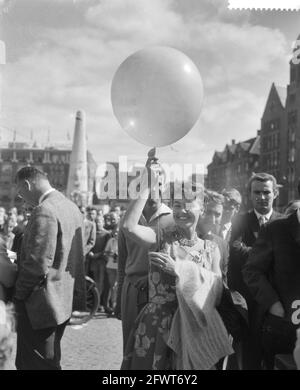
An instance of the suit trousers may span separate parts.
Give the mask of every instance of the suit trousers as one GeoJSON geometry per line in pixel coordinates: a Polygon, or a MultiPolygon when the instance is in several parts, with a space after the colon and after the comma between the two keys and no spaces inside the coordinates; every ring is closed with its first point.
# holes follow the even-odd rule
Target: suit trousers
{"type": "Polygon", "coordinates": [[[68,321],[62,324],[53,327],[40,329],[33,329],[28,316],[24,302],[20,301],[16,303],[17,321],[17,341],[16,364],[17,370],[61,370],[60,359],[61,361],[61,348],[60,343],[68,321]]]}
{"type": "Polygon", "coordinates": [[[258,310],[258,306],[256,302],[252,299],[251,300],[247,299],[248,312],[249,328],[242,341],[242,357],[241,355],[242,363],[242,370],[262,370],[262,356],[261,337],[259,325],[258,310]]]}
{"type": "Polygon", "coordinates": [[[126,344],[129,338],[129,336],[134,326],[135,321],[138,315],[148,301],[148,288],[142,291],[135,287],[130,281],[128,277],[125,277],[124,282],[122,287],[121,308],[122,327],[123,337],[123,351],[125,351],[126,344]]]}
{"type": "Polygon", "coordinates": [[[101,301],[104,294],[105,284],[105,275],[107,271],[106,268],[106,263],[104,259],[91,259],[90,266],[90,270],[92,274],[92,277],[96,283],[99,294],[100,300],[101,301]]]}
{"type": "Polygon", "coordinates": [[[274,362],[276,354],[292,354],[296,343],[296,327],[289,321],[285,319],[271,314],[267,314],[264,320],[262,327],[262,344],[264,360],[265,368],[269,370],[274,370],[274,362]]]}

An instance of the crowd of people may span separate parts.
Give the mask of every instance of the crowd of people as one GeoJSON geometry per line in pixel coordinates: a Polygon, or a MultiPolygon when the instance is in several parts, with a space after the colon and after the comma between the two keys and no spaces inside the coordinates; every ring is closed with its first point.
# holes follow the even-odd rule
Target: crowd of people
{"type": "Polygon", "coordinates": [[[85,273],[93,278],[95,282],[99,293],[100,301],[99,311],[110,315],[114,315],[116,304],[116,298],[118,259],[118,244],[119,224],[125,210],[119,206],[109,207],[107,204],[106,207],[97,208],[93,207],[80,207],[80,210],[83,215],[84,221],[84,237],[85,273]],[[106,209],[105,214],[103,209],[106,209]]]}
{"type": "Polygon", "coordinates": [[[100,296],[99,311],[122,321],[123,345],[122,370],[187,370],[251,370],[274,369],[281,355],[292,355],[295,347],[297,330],[300,326],[300,200],[289,202],[282,214],[274,210],[273,205],[278,193],[276,178],[266,173],[254,173],[248,183],[249,196],[253,206],[252,211],[242,212],[242,197],[235,188],[224,189],[221,193],[207,189],[199,183],[183,182],[179,197],[173,190],[167,203],[162,200],[162,177],[159,173],[157,158],[150,151],[143,176],[151,174],[154,179],[149,185],[142,187],[138,198],[131,201],[126,210],[117,205],[110,207],[78,207],[51,186],[46,175],[34,167],[24,167],[16,175],[17,192],[26,206],[21,210],[0,208],[1,249],[0,268],[0,337],[5,326],[6,343],[2,343],[0,366],[11,352],[11,338],[6,336],[13,331],[13,317],[16,323],[17,341],[16,368],[21,370],[30,369],[60,369],[61,350],[60,345],[66,326],[74,310],[86,310],[85,274],[94,279],[100,296]],[[156,197],[151,196],[153,188],[160,188],[156,197]],[[10,315],[12,306],[15,312],[14,316],[10,315]]]}
{"type": "Polygon", "coordinates": [[[275,177],[266,173],[252,174],[248,184],[249,195],[254,209],[241,213],[242,199],[240,194],[235,188],[225,189],[220,193],[195,187],[190,195],[185,190],[180,200],[171,195],[170,210],[158,199],[147,198],[151,188],[144,189],[145,193],[131,203],[120,226],[118,295],[120,303],[123,328],[123,355],[122,369],[229,369],[250,370],[273,369],[282,355],[292,356],[296,341],[296,330],[300,327],[299,239],[300,221],[299,200],[290,202],[282,214],[274,210],[273,205],[278,195],[278,187],[275,177]],[[149,202],[152,208],[149,214],[149,202]]]}

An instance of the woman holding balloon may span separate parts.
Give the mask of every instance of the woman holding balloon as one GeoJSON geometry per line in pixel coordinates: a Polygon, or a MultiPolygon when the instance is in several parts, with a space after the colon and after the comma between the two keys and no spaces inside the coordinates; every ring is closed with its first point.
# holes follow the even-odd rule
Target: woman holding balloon
{"type": "MultiPolygon", "coordinates": [[[[124,233],[149,250],[149,301],[138,316],[124,350],[122,369],[211,369],[223,357],[233,352],[226,329],[216,309],[222,293],[222,283],[219,263],[220,255],[218,248],[210,242],[199,239],[195,230],[199,216],[203,208],[203,188],[194,189],[189,184],[189,191],[184,185],[184,195],[178,199],[175,195],[171,199],[175,224],[174,228],[167,230],[159,229],[155,231],[138,223],[152,186],[148,187],[148,173],[155,175],[154,188],[159,184],[159,175],[154,174],[153,163],[157,161],[154,155],[149,156],[143,178],[147,184],[143,186],[138,198],[131,203],[123,220],[123,229],[124,233]]],[[[112,82],[111,93],[113,111],[123,129],[138,142],[154,147],[170,145],[185,136],[195,124],[199,117],[203,99],[203,86],[200,74],[195,64],[184,54],[174,48],[164,47],[151,47],[139,51],[128,57],[119,67],[112,82]]]]}
{"type": "MultiPolygon", "coordinates": [[[[203,188],[193,188],[190,183],[186,183],[179,200],[173,193],[172,204],[175,227],[164,231],[159,228],[156,232],[150,228],[138,224],[144,205],[151,189],[146,185],[142,188],[139,198],[131,203],[125,215],[123,222],[123,229],[125,234],[149,249],[149,302],[138,316],[126,346],[122,365],[122,369],[133,370],[143,369],[147,370],[182,369],[213,369],[218,361],[233,352],[227,331],[216,309],[222,294],[222,278],[219,264],[220,256],[218,248],[211,242],[198,238],[195,230],[199,216],[203,208],[203,188]],[[157,252],[150,251],[157,248],[157,252]]],[[[154,187],[158,185],[159,181],[158,175],[153,172],[150,158],[147,163],[148,170],[145,171],[142,182],[147,183],[149,171],[155,178],[154,187]]]]}

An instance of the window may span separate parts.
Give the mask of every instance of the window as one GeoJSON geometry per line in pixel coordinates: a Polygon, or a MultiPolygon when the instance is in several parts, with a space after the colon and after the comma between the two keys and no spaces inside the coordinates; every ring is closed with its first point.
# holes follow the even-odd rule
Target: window
{"type": "Polygon", "coordinates": [[[295,110],[291,111],[288,114],[288,125],[295,124],[297,123],[297,111],[295,110]]]}
{"type": "Polygon", "coordinates": [[[277,152],[274,152],[273,160],[274,166],[275,167],[277,167],[278,163],[277,156],[277,152]]]}
{"type": "Polygon", "coordinates": [[[296,148],[292,147],[289,152],[289,162],[294,162],[295,160],[295,149],[296,148]]]}
{"type": "Polygon", "coordinates": [[[29,161],[29,152],[21,151],[17,151],[16,154],[16,159],[21,162],[27,162],[28,159],[29,161]]]}
{"type": "Polygon", "coordinates": [[[296,100],[296,95],[295,94],[291,94],[289,97],[289,102],[290,104],[294,104],[296,100]]]}
{"type": "Polygon", "coordinates": [[[52,163],[56,164],[57,163],[58,163],[59,158],[57,154],[52,154],[51,159],[52,163]]]}
{"type": "Polygon", "coordinates": [[[12,151],[8,150],[2,150],[1,157],[2,155],[2,160],[5,161],[11,161],[13,153],[12,155],[12,151]]]}
{"type": "Polygon", "coordinates": [[[296,79],[296,70],[293,66],[292,68],[291,66],[290,77],[291,82],[295,81],[296,79]]]}
{"type": "Polygon", "coordinates": [[[33,159],[34,163],[42,163],[44,158],[44,153],[42,152],[33,152],[33,159]]]}

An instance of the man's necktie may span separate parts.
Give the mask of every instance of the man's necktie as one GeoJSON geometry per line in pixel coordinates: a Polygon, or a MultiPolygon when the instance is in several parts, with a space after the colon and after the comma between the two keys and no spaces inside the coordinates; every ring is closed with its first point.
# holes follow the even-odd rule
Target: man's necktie
{"type": "Polygon", "coordinates": [[[267,218],[263,216],[260,216],[259,219],[259,223],[260,227],[261,227],[267,223],[267,218]]]}

